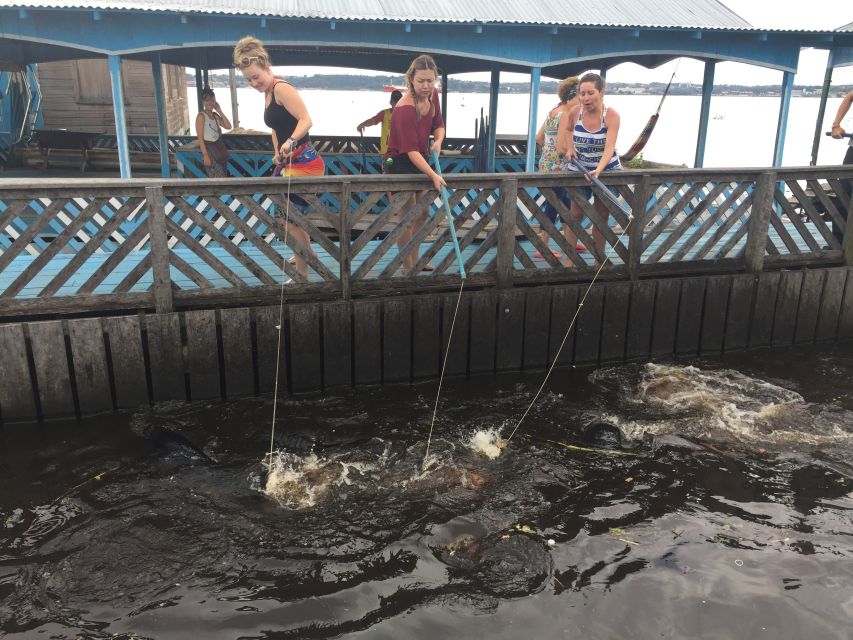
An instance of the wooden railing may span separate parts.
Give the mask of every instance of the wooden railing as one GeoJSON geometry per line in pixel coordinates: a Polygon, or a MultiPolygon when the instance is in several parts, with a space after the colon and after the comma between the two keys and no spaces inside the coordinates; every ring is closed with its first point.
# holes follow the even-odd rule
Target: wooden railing
{"type": "MultiPolygon", "coordinates": [[[[349,298],[363,295],[458,287],[458,267],[437,194],[426,179],[403,176],[350,176],[291,179],[254,178],[215,180],[90,180],[0,181],[0,317],[138,309],[168,310],[209,305],[232,305],[277,300],[283,278],[294,280],[285,289],[288,298],[349,298]],[[432,214],[409,242],[397,246],[419,210],[409,205],[411,196],[432,214]],[[285,234],[284,217],[311,237],[310,249],[285,234]],[[297,253],[309,264],[307,280],[287,259],[297,253]],[[286,195],[288,191],[308,206],[304,216],[286,195]],[[416,261],[411,269],[402,266],[409,255],[416,261]]],[[[634,220],[607,200],[608,221],[583,198],[584,179],[576,175],[530,174],[469,174],[449,176],[450,201],[470,287],[505,287],[535,283],[588,281],[606,258],[601,277],[613,280],[692,273],[755,272],[770,268],[844,264],[844,246],[852,258],[853,234],[845,234],[853,171],[849,166],[742,170],[625,171],[604,176],[610,187],[634,213],[634,220]],[[542,212],[547,200],[587,249],[580,252],[542,212]],[[582,206],[583,218],[575,220],[557,195],[562,187],[582,206]],[[604,233],[605,249],[594,246],[592,228],[604,233]],[[548,237],[548,247],[539,237],[540,228],[548,237]]]]}

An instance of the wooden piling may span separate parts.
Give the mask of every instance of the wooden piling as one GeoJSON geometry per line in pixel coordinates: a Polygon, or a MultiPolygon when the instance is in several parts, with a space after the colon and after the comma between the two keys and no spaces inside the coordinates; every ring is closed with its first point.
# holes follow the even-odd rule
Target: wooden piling
{"type": "Polygon", "coordinates": [[[28,328],[31,345],[39,398],[42,414],[47,417],[58,417],[75,415],[75,405],[68,362],[63,325],[62,321],[30,322],[28,328]]]}

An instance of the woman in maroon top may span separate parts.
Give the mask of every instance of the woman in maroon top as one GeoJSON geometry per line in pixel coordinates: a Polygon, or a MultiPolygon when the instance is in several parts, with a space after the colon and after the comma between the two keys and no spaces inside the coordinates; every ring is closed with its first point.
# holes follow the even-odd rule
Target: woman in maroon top
{"type": "MultiPolygon", "coordinates": [[[[408,91],[393,108],[388,146],[383,165],[386,173],[395,174],[410,174],[423,173],[429,177],[435,189],[440,191],[442,185],[446,184],[443,178],[431,168],[428,158],[432,150],[439,154],[445,131],[437,91],[435,87],[438,71],[435,61],[428,55],[419,55],[411,64],[406,74],[408,91]],[[431,148],[429,142],[430,134],[435,138],[431,148]]],[[[404,247],[424,224],[429,213],[426,207],[416,215],[396,242],[401,253],[404,247]]],[[[406,256],[403,265],[404,272],[410,270],[418,260],[417,251],[406,256]]],[[[425,192],[410,197],[407,209],[413,207],[425,192]]],[[[431,265],[427,265],[424,270],[432,270],[431,265]]]]}

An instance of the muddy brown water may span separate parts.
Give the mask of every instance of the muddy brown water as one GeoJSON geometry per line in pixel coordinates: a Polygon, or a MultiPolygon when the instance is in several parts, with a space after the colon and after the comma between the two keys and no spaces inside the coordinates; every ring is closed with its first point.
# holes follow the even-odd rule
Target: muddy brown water
{"type": "Polygon", "coordinates": [[[313,458],[304,452],[283,455],[280,466],[291,478],[275,497],[265,494],[261,463],[270,437],[271,398],[191,405],[161,405],[146,411],[69,423],[4,426],[0,445],[0,635],[10,638],[520,638],[849,638],[853,607],[853,349],[850,345],[742,354],[713,359],[557,371],[510,446],[492,461],[466,446],[477,429],[510,431],[541,383],[541,374],[451,380],[445,386],[431,449],[437,462],[425,474],[420,471],[436,383],[349,391],[286,400],[277,429],[327,443],[313,458]],[[582,439],[583,425],[601,418],[619,425],[627,440],[623,454],[589,447],[582,439]],[[156,426],[178,432],[216,461],[211,465],[184,450],[164,451],[142,436],[156,426]]]}

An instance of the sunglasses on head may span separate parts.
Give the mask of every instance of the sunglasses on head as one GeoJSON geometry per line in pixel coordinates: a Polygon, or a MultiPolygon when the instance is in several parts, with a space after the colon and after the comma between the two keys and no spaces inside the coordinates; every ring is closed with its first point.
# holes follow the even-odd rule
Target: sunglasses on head
{"type": "Polygon", "coordinates": [[[259,62],[263,59],[259,56],[244,56],[236,63],[234,65],[235,68],[239,68],[241,69],[246,68],[256,61],[259,62]]]}

